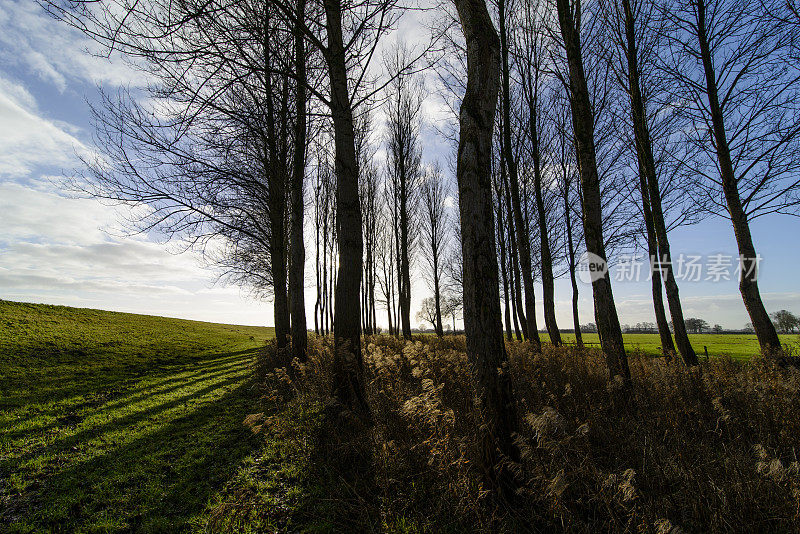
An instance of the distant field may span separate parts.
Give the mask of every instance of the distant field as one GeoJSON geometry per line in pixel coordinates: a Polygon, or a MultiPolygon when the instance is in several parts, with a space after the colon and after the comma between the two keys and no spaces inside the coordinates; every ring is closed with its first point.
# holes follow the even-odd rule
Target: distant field
{"type": "Polygon", "coordinates": [[[241,422],[254,406],[252,362],[257,351],[274,333],[272,328],[236,326],[112,312],[0,301],[0,531],[182,531],[192,526],[200,530],[209,501],[255,446],[253,435],[241,422]]]}
{"type": "MultiPolygon", "coordinates": [[[[688,334],[694,350],[702,356],[704,352],[704,346],[708,348],[709,357],[722,356],[729,356],[734,359],[747,359],[760,353],[759,347],[756,336],[752,334],[688,334]]],[[[624,334],[623,338],[627,348],[641,350],[646,353],[656,355],[661,355],[661,342],[658,334],[624,334]]],[[[782,341],[796,347],[800,347],[800,335],[780,335],[782,341]]],[[[584,343],[599,345],[599,338],[596,334],[583,334],[584,343]]],[[[566,342],[574,343],[575,339],[574,334],[562,334],[566,342]]],[[[543,334],[542,339],[548,341],[550,336],[543,334]]]]}

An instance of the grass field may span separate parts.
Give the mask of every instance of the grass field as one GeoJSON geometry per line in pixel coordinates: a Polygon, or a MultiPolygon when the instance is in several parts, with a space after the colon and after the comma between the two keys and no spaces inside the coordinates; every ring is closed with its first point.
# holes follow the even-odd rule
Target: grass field
{"type": "MultiPolygon", "coordinates": [[[[708,349],[709,357],[722,356],[728,356],[733,359],[742,360],[750,358],[760,353],[758,342],[755,334],[688,334],[693,347],[700,357],[704,357],[704,346],[708,349]]],[[[624,334],[623,338],[627,348],[631,350],[636,349],[640,350],[647,354],[656,355],[661,355],[661,342],[658,334],[636,334],[624,334]]],[[[792,347],[797,347],[800,342],[800,335],[795,334],[791,335],[780,335],[782,342],[788,344],[792,347]]],[[[593,346],[599,346],[599,338],[597,333],[586,333],[582,336],[585,344],[593,346]]],[[[574,333],[561,334],[565,342],[575,343],[574,333]]],[[[549,335],[540,333],[543,341],[549,341],[549,335]]]]}
{"type": "MultiPolygon", "coordinates": [[[[271,328],[237,326],[56,306],[17,303],[0,300],[0,531],[21,532],[57,531],[277,531],[304,525],[323,525],[334,502],[324,497],[326,481],[309,468],[315,443],[311,437],[319,423],[319,409],[298,404],[294,411],[276,419],[257,435],[244,423],[250,414],[263,410],[254,378],[255,355],[274,334],[271,328]]],[[[744,359],[759,353],[754,335],[691,335],[699,355],[707,345],[710,355],[744,359]]],[[[660,338],[654,334],[625,335],[627,347],[658,355],[660,338]]],[[[587,343],[599,343],[596,333],[583,336],[587,343]]],[[[797,336],[784,336],[784,340],[797,345],[797,336]]]]}
{"type": "Polygon", "coordinates": [[[257,445],[257,438],[241,422],[253,410],[255,390],[252,386],[254,355],[274,333],[271,328],[234,326],[130,314],[0,301],[0,531],[174,531],[201,526],[210,501],[257,445]]]}

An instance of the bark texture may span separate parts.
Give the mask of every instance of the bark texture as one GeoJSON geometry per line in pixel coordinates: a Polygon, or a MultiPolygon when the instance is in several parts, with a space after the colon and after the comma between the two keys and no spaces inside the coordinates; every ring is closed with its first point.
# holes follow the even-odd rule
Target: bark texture
{"type": "Polygon", "coordinates": [[[494,220],[492,208],[491,171],[492,136],[500,77],[500,48],[497,34],[483,0],[454,0],[466,41],[467,55],[467,85],[460,111],[460,132],[457,163],[457,175],[459,191],[459,206],[462,230],[464,319],[467,351],[475,387],[476,403],[482,422],[482,465],[487,481],[500,497],[512,498],[517,483],[506,461],[519,459],[519,451],[511,438],[517,426],[517,414],[510,377],[506,371],[507,357],[502,333],[494,220]]]}
{"type": "Polygon", "coordinates": [[[334,126],[335,170],[337,179],[336,200],[337,204],[336,221],[339,244],[339,262],[335,289],[333,330],[336,344],[333,383],[333,395],[346,407],[362,418],[370,417],[364,391],[363,364],[360,340],[360,293],[363,253],[361,210],[358,187],[358,167],[355,146],[354,123],[349,93],[345,53],[342,31],[342,14],[339,0],[324,0],[328,46],[325,53],[331,87],[331,112],[334,126]]]}
{"type": "MultiPolygon", "coordinates": [[[[588,251],[605,261],[606,257],[602,228],[602,203],[594,140],[594,119],[582,59],[579,36],[570,0],[556,0],[560,28],[566,52],[569,74],[570,99],[576,151],[583,195],[583,221],[586,246],[588,251]]],[[[620,374],[626,382],[630,380],[630,372],[623,342],[621,329],[616,309],[608,271],[592,284],[595,315],[602,349],[605,355],[611,378],[620,374]]]]}

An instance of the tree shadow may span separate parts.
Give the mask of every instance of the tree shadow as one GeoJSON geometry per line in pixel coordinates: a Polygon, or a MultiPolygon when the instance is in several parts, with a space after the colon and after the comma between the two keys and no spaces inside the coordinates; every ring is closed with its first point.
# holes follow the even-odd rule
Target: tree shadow
{"type": "MultiPolygon", "coordinates": [[[[35,434],[42,434],[61,426],[73,426],[103,411],[123,409],[130,405],[143,401],[152,396],[161,397],[180,389],[184,389],[194,384],[207,381],[242,369],[249,364],[245,361],[239,360],[233,363],[215,366],[206,366],[205,370],[175,378],[168,379],[141,387],[120,388],[114,387],[104,394],[97,396],[89,396],[88,400],[68,405],[59,404],[48,410],[39,411],[37,415],[47,414],[52,416],[63,414],[50,424],[36,426],[14,431],[6,431],[6,438],[11,441],[35,434]]],[[[126,416],[121,420],[115,420],[107,425],[120,426],[155,412],[155,408],[126,416]]],[[[90,435],[97,434],[102,428],[90,427],[68,437],[69,441],[81,441],[85,434],[90,435]]],[[[166,402],[162,409],[168,409],[170,404],[166,402]]]]}
{"type": "MultiPolygon", "coordinates": [[[[162,403],[85,430],[37,451],[30,460],[33,464],[44,462],[39,475],[24,493],[4,500],[5,510],[0,513],[0,531],[6,525],[21,530],[46,531],[105,530],[168,531],[185,530],[202,515],[211,495],[220,489],[237,469],[241,461],[257,447],[259,441],[243,423],[245,416],[252,411],[254,402],[253,378],[244,367],[223,365],[226,370],[215,374],[213,364],[206,367],[212,376],[203,377],[210,382],[186,395],[165,398],[162,403]]],[[[232,358],[250,361],[247,356],[255,350],[237,352],[232,358]]],[[[170,391],[182,386],[173,383],[170,391]]],[[[190,383],[203,382],[200,377],[190,383]]]]}
{"type": "Polygon", "coordinates": [[[200,374],[210,367],[216,367],[228,363],[237,363],[244,356],[256,354],[262,348],[255,348],[223,352],[212,352],[180,356],[169,361],[153,360],[134,363],[117,363],[110,360],[105,367],[99,368],[93,367],[83,368],[80,361],[40,363],[35,361],[21,381],[19,377],[5,377],[0,374],[0,410],[12,410],[46,401],[53,404],[67,402],[74,398],[96,397],[103,402],[137,387],[143,377],[164,378],[160,385],[183,379],[174,377],[176,371],[186,369],[189,365],[200,374]]]}
{"type": "Polygon", "coordinates": [[[308,468],[304,485],[307,496],[306,505],[297,512],[295,520],[309,531],[336,532],[381,532],[380,492],[376,478],[375,459],[375,439],[372,427],[341,413],[338,409],[326,409],[319,425],[312,436],[313,444],[308,457],[308,468]]]}
{"type": "MultiPolygon", "coordinates": [[[[157,418],[165,412],[224,387],[242,381],[241,375],[236,373],[237,369],[233,369],[227,372],[211,374],[211,376],[189,380],[170,388],[165,392],[160,392],[153,396],[164,401],[146,408],[137,410],[120,417],[114,417],[112,413],[108,414],[110,418],[107,422],[93,426],[89,426],[41,447],[32,449],[26,453],[18,456],[18,461],[23,462],[30,458],[38,456],[48,457],[65,453],[69,450],[107,434],[132,427],[145,420],[157,418]],[[189,388],[196,384],[208,383],[201,388],[178,396],[166,395],[177,390],[189,388]]],[[[71,419],[69,413],[66,418],[59,418],[59,424],[64,425],[74,425],[80,423],[81,419],[71,419]]],[[[121,405],[112,407],[113,411],[119,410],[132,403],[125,403],[121,405]]],[[[242,372],[243,366],[237,370],[242,372]]]]}

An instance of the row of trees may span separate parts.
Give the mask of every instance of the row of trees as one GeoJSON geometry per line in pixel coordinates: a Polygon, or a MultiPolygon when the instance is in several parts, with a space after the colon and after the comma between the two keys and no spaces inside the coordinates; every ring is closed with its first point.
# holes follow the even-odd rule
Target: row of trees
{"type": "MultiPolygon", "coordinates": [[[[788,4],[766,0],[759,10],[740,0],[603,0],[588,5],[572,0],[456,0],[433,32],[436,45],[379,53],[381,38],[394,28],[400,12],[394,0],[269,0],[100,1],[50,0],[45,7],[146,72],[152,82],[146,90],[105,95],[96,110],[98,156],[86,162],[89,173],[75,184],[102,198],[131,204],[135,231],[153,230],[200,248],[234,281],[273,298],[278,344],[305,360],[307,328],[304,304],[306,177],[312,178],[316,271],[315,329],[335,338],[333,396],[362,422],[371,419],[364,393],[361,334],[376,332],[378,304],[386,308],[391,332],[410,338],[411,266],[421,255],[433,293],[433,326],[442,334],[442,318],[454,294],[462,307],[466,340],[482,427],[483,470],[495,493],[513,500],[516,414],[508,373],[503,324],[539,351],[534,282],[542,282],[545,325],[554,345],[561,342],[555,315],[554,278],[568,272],[572,282],[574,327],[580,333],[575,276],[581,249],[606,262],[640,240],[658,266],[653,281],[654,309],[665,352],[674,347],[661,294],[664,286],[678,350],[688,365],[698,363],[688,338],[670,257],[669,229],[714,212],[729,218],[743,259],[740,291],[763,351],[780,351],[780,341],[762,303],[753,275],[758,260],[748,224],[754,217],[795,211],[798,201],[797,145],[800,117],[796,110],[798,19],[788,4]],[[417,74],[430,60],[458,123],[454,131],[456,190],[449,194],[443,172],[436,164],[423,165],[420,132],[425,91],[417,74]],[[445,198],[457,196],[458,217],[448,222],[445,198]],[[374,110],[387,119],[376,143],[374,110]]],[[[595,321],[611,377],[631,378],[608,273],[592,283],[595,321]]]]}

